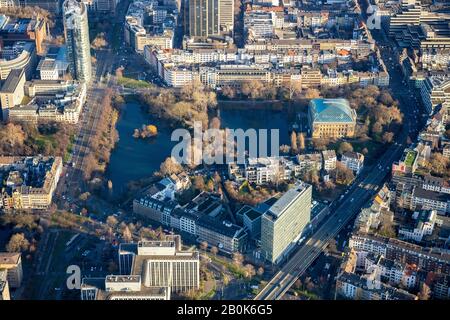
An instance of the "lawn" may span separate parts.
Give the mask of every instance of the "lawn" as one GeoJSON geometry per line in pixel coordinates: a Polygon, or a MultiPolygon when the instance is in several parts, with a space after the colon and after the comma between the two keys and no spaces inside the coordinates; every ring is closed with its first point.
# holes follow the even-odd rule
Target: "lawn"
{"type": "Polygon", "coordinates": [[[242,269],[238,266],[232,263],[218,257],[217,256],[209,255],[210,258],[214,261],[220,264],[225,266],[229,271],[231,273],[236,277],[238,278],[242,278],[244,277],[244,273],[242,269]]]}
{"type": "Polygon", "coordinates": [[[412,151],[409,151],[406,156],[405,163],[406,166],[412,166],[416,157],[416,153],[412,151]]]}
{"type": "Polygon", "coordinates": [[[75,139],[75,135],[71,135],[70,140],[65,153],[64,156],[63,160],[64,162],[68,162],[70,158],[70,156],[73,150],[73,146],[75,139]]]}
{"type": "Polygon", "coordinates": [[[134,89],[145,88],[149,88],[153,86],[148,82],[142,80],[138,80],[126,77],[121,77],[119,78],[118,79],[118,84],[128,88],[134,89]]]}
{"type": "Polygon", "coordinates": [[[35,137],[34,136],[34,141],[39,148],[45,148],[46,145],[50,145],[54,148],[58,147],[57,146],[57,143],[55,139],[52,135],[39,135],[35,137]]]}

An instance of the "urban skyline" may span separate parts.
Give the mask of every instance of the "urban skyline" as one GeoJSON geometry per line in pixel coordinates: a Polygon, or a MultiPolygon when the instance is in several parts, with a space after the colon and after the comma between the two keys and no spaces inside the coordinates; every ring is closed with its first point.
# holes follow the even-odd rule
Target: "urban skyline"
{"type": "Polygon", "coordinates": [[[436,0],[135,0],[0,1],[0,178],[0,300],[180,300],[251,300],[255,301],[304,300],[446,300],[450,299],[450,3],[436,0]]]}

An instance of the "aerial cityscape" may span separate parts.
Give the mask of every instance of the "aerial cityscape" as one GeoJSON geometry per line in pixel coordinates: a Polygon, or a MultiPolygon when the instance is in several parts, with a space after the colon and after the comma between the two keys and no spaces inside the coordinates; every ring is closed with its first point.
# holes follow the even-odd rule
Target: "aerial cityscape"
{"type": "MultiPolygon", "coordinates": [[[[391,300],[450,300],[450,0],[0,0],[0,300],[179,300],[183,305],[191,300],[252,300],[256,307],[260,301],[289,300],[391,300]]],[[[273,312],[269,309],[255,309],[258,314],[273,312]]]]}

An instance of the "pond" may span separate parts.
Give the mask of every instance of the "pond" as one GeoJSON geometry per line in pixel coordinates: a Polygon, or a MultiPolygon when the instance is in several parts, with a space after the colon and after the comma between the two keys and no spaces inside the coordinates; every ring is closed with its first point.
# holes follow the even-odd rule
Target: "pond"
{"type": "MultiPolygon", "coordinates": [[[[113,195],[120,195],[126,188],[128,182],[151,176],[154,172],[158,170],[161,163],[170,155],[172,148],[176,143],[170,140],[172,128],[162,123],[144,111],[138,102],[128,102],[124,106],[117,124],[117,129],[120,137],[112,153],[106,174],[113,184],[113,195]],[[137,139],[133,137],[134,129],[139,128],[144,124],[155,124],[158,128],[158,136],[150,139],[137,139]]],[[[224,103],[219,105],[218,112],[222,127],[233,129],[241,128],[245,130],[252,128],[257,129],[279,129],[280,144],[289,144],[288,123],[287,113],[279,108],[272,108],[251,103],[246,106],[241,104],[224,103]]]]}

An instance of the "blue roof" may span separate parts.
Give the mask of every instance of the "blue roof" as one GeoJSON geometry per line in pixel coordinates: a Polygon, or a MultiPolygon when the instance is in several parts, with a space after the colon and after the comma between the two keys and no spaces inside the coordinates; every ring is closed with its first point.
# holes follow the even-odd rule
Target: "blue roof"
{"type": "Polygon", "coordinates": [[[348,100],[344,99],[323,99],[320,98],[316,99],[312,99],[310,102],[310,111],[312,118],[314,122],[354,122],[356,119],[356,112],[352,109],[350,107],[348,100]]]}

